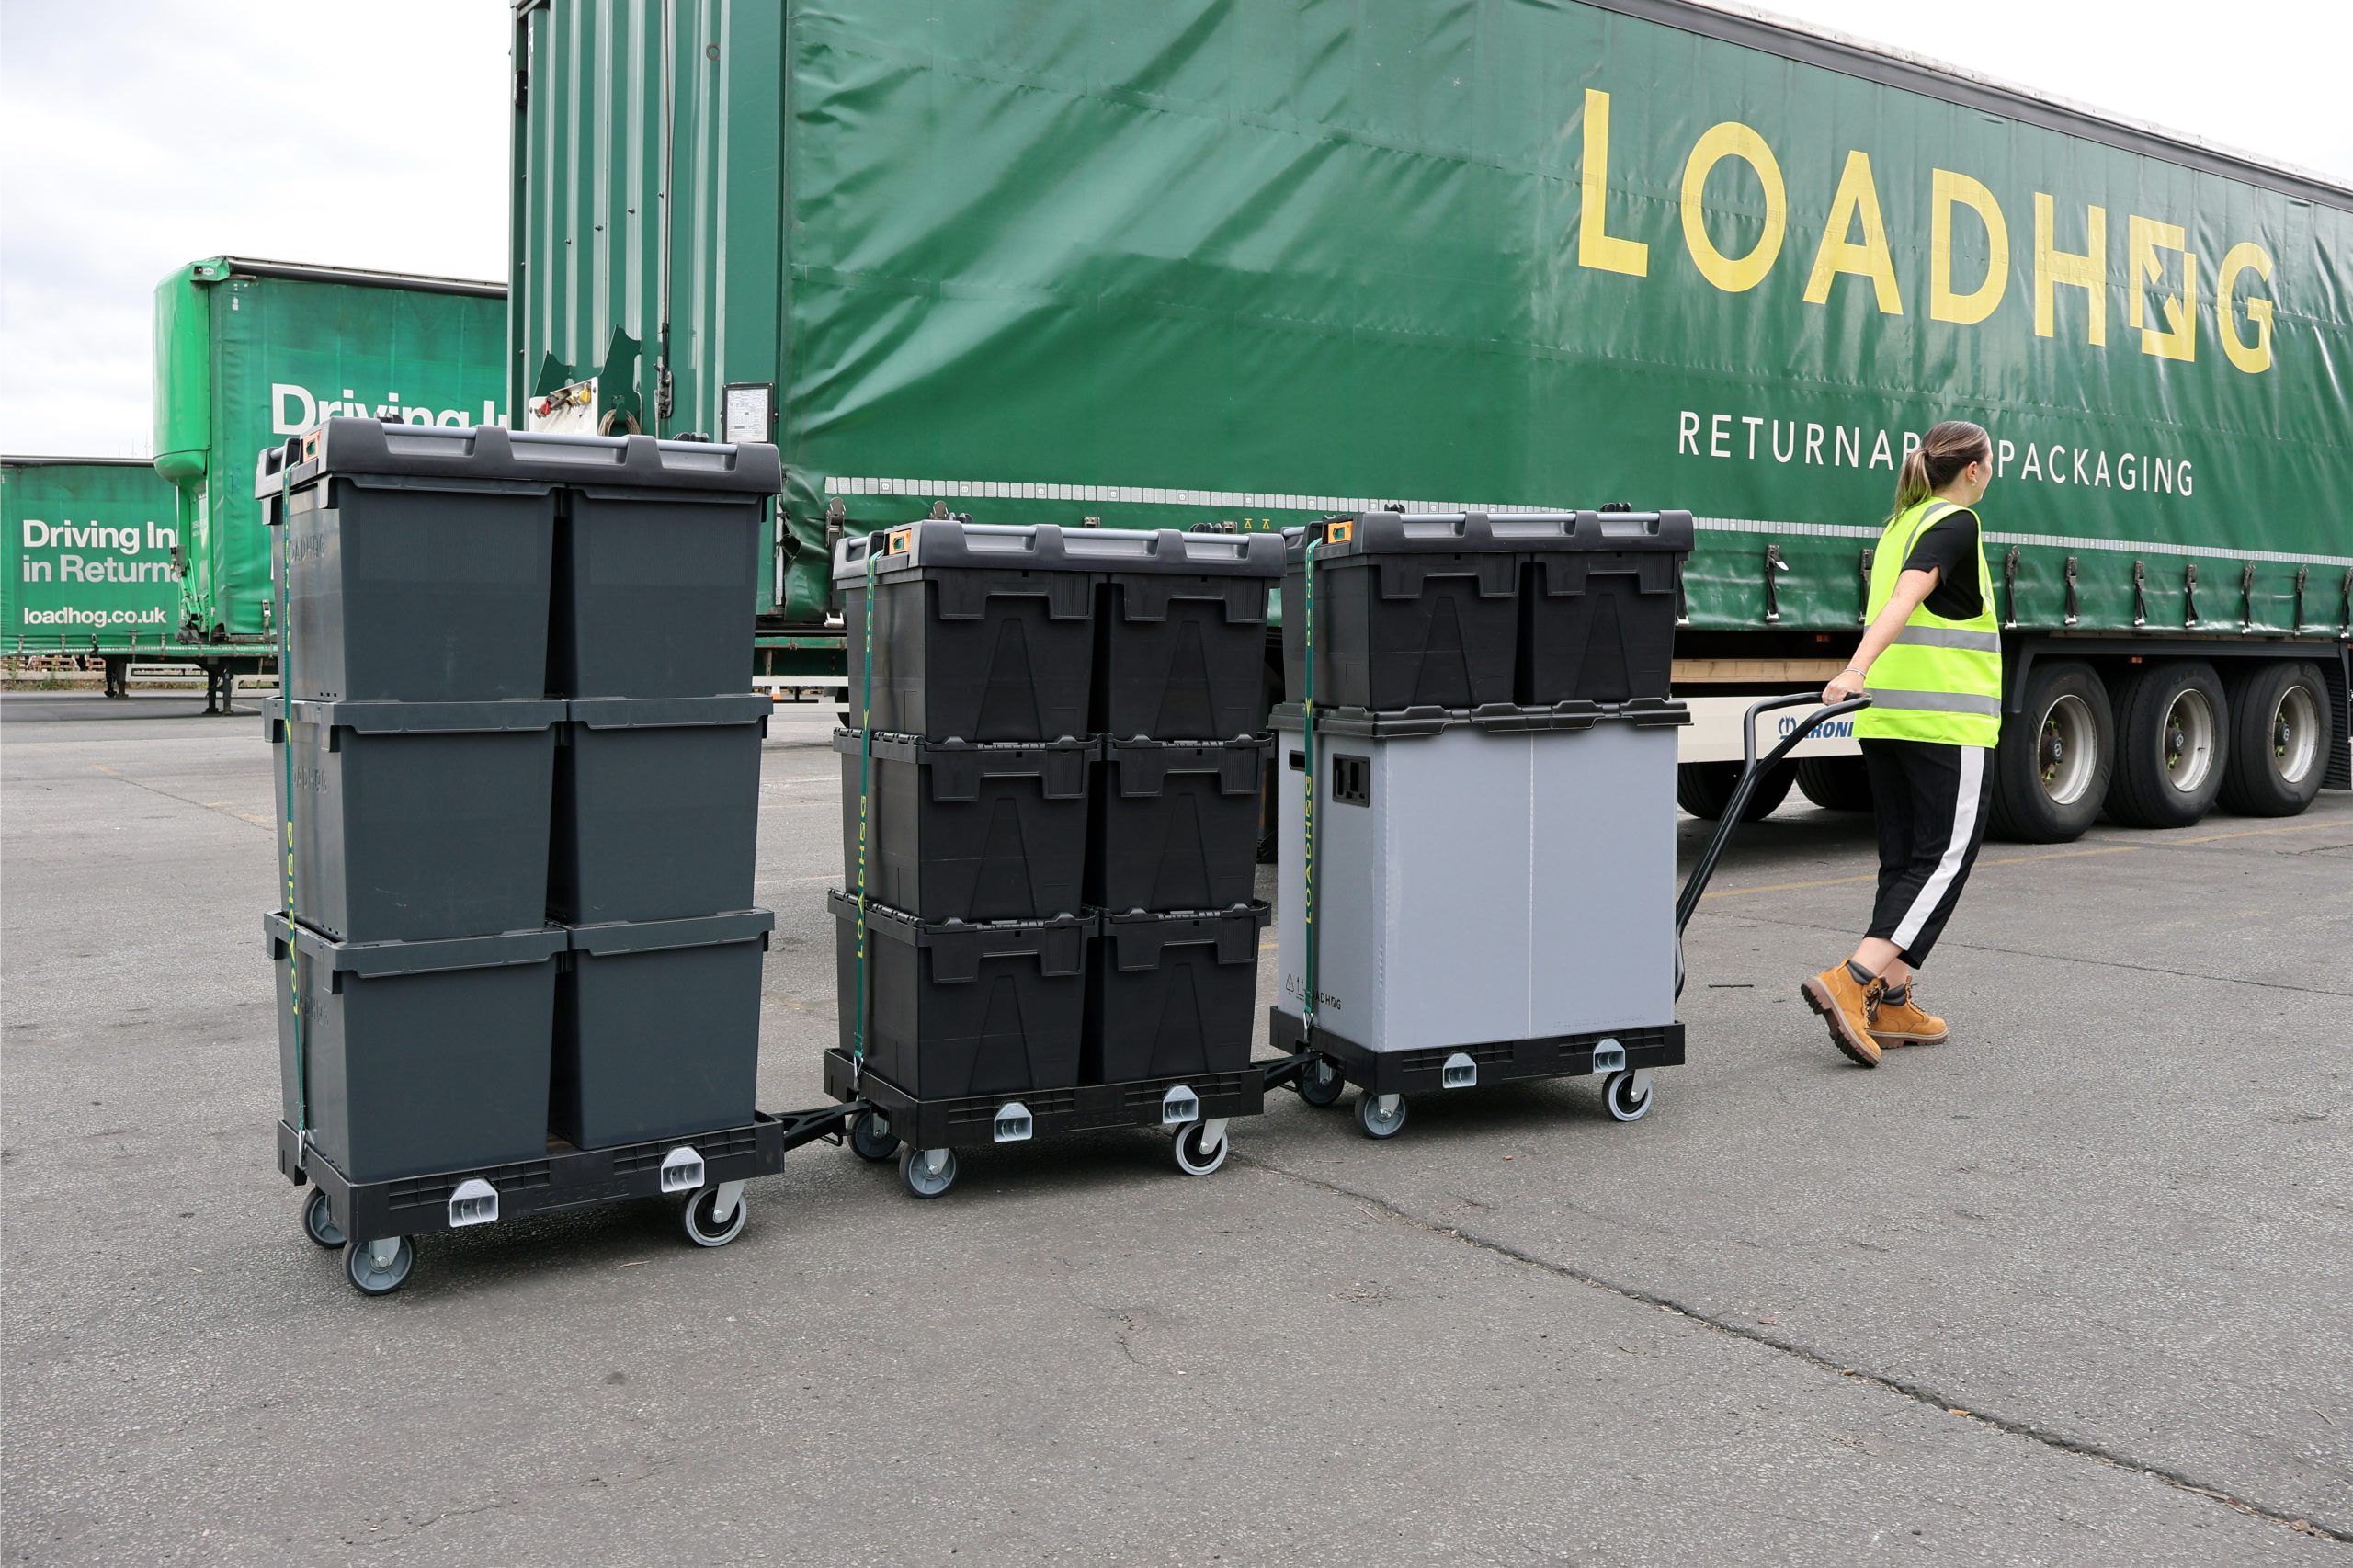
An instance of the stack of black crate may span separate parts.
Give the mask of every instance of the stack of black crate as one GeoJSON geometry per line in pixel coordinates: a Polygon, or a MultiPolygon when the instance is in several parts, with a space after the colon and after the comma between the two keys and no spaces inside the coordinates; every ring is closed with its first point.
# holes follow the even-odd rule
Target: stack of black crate
{"type": "Polygon", "coordinates": [[[760,956],[773,915],[750,907],[759,740],[767,699],[745,694],[761,514],[781,481],[774,449],[337,421],[263,454],[257,481],[284,608],[280,699],[267,714],[285,841],[284,910],[268,922],[279,978],[285,1120],[352,1184],[529,1165],[560,1142],[592,1150],[752,1123],[760,956]]]}
{"type": "MultiPolygon", "coordinates": [[[[1281,572],[1281,541],[1270,536],[988,527],[935,518],[843,541],[835,562],[849,655],[849,726],[835,734],[843,769],[845,890],[830,898],[837,918],[841,1060],[858,1058],[855,1075],[829,1070],[828,1084],[847,1096],[871,1073],[909,1100],[970,1103],[985,1142],[990,1107],[1013,1099],[1050,1128],[1059,1107],[1093,1126],[1086,1090],[1242,1073],[1248,1065],[1258,936],[1268,912],[1252,897],[1262,774],[1268,756],[1265,660],[1269,591],[1281,572]]],[[[1129,1098],[1092,1096],[1127,1119],[1129,1098]]],[[[896,1126],[912,1148],[924,1134],[896,1126]]]]}

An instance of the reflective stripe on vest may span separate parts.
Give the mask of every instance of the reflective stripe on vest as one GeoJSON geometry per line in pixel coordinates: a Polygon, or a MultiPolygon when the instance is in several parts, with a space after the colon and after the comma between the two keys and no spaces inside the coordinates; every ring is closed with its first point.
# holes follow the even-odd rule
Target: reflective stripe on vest
{"type": "MultiPolygon", "coordinates": [[[[1869,671],[1866,688],[1873,705],[1856,716],[1854,732],[1859,739],[1896,739],[1988,747],[1997,743],[2000,721],[2001,671],[2000,642],[1981,527],[1975,559],[1981,611],[1970,619],[1948,620],[1919,606],[1869,671]]],[[[1961,507],[1933,497],[1900,512],[1885,528],[1873,559],[1866,619],[1875,619],[1893,597],[1903,570],[1919,539],[1938,519],[1961,507]]]]}

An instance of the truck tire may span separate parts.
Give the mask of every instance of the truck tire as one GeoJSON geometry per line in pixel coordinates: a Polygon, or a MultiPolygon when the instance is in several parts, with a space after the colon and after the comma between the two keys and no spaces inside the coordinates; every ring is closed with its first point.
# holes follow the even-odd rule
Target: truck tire
{"type": "Polygon", "coordinates": [[[2325,683],[2319,668],[2311,663],[2280,661],[2253,664],[2226,679],[2229,744],[2218,798],[2227,810],[2249,816],[2291,816],[2305,811],[2317,793],[2325,771],[2331,732],[2325,683]]]}
{"type": "Polygon", "coordinates": [[[2021,710],[2006,715],[1993,762],[1994,784],[1988,826],[1992,835],[2014,843],[2060,843],[2075,841],[2096,821],[2109,793],[2116,753],[2116,722],[2108,689],[2091,667],[2078,661],[2039,662],[2029,670],[2021,710]]]}
{"type": "Polygon", "coordinates": [[[1801,758],[1794,763],[1796,787],[1806,798],[1820,809],[1847,812],[1870,812],[1873,809],[1873,795],[1866,763],[1859,757],[1801,758]]]}
{"type": "MultiPolygon", "coordinates": [[[[1677,765],[1677,804],[1692,815],[1707,821],[1720,821],[1729,806],[1742,769],[1739,763],[1721,762],[1677,765]]],[[[1752,824],[1770,814],[1785,800],[1794,780],[1794,766],[1785,762],[1759,778],[1741,820],[1752,824]]]]}
{"type": "Polygon", "coordinates": [[[2116,695],[2118,749],[2106,802],[2107,815],[2120,824],[2147,828],[2180,828],[2200,822],[2214,803],[2228,763],[2230,726],[2227,695],[2213,667],[2203,661],[2165,661],[2133,671],[2120,683],[2116,695]]]}

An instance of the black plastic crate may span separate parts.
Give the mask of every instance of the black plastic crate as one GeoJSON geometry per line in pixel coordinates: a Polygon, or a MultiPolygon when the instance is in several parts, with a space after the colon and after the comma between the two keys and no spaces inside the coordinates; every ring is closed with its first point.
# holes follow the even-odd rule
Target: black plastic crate
{"type": "Polygon", "coordinates": [[[338,941],[440,941],[536,928],[545,926],[554,734],[565,705],[549,701],[449,703],[297,701],[267,710],[264,727],[275,748],[270,762],[280,821],[285,822],[292,782],[293,910],[301,922],[338,941]]]}
{"type": "Polygon", "coordinates": [[[292,696],[321,700],[488,701],[545,696],[555,502],[553,479],[517,471],[510,433],[495,427],[462,430],[338,419],[260,454],[255,489],[271,534],[273,568],[285,598],[285,679],[292,696]]]}
{"type": "MultiPolygon", "coordinates": [[[[1385,512],[1332,524],[1316,551],[1314,702],[1381,710],[1422,706],[1470,708],[1512,700],[1517,652],[1520,555],[1496,539],[1483,513],[1428,518],[1385,512]]],[[[1304,531],[1289,533],[1282,605],[1286,700],[1307,700],[1304,531]]]]}
{"type": "MultiPolygon", "coordinates": [[[[1099,924],[1093,914],[1028,922],[926,923],[869,902],[865,914],[865,1050],[868,1067],[911,1096],[936,1099],[1067,1088],[1078,1082],[1086,989],[1087,953],[1099,924]]],[[[858,911],[857,900],[835,890],[827,898],[836,920],[840,1048],[852,1052],[858,1021],[858,911]]]]}
{"type": "Polygon", "coordinates": [[[775,917],[767,910],[744,910],[697,918],[574,926],[568,933],[569,952],[559,970],[549,1124],[557,1135],[585,1150],[751,1123],[755,1113],[762,961],[775,917]]]}
{"type": "Polygon", "coordinates": [[[1090,735],[1095,575],[1067,551],[1060,527],[1005,528],[926,520],[839,541],[833,573],[845,617],[848,725],[935,740],[1039,741],[1090,735]],[[867,622],[870,576],[874,624],[870,653],[867,622]],[[870,655],[872,692],[870,712],[866,695],[870,655]]]}
{"type": "Polygon", "coordinates": [[[283,1115],[300,1128],[305,1100],[313,1144],[354,1182],[540,1158],[546,1150],[557,955],[566,944],[563,931],[545,928],[491,937],[427,942],[337,943],[274,915],[264,918],[269,950],[277,967],[283,1115]],[[301,1006],[299,1058],[292,981],[298,977],[301,1006]]]}
{"type": "Polygon", "coordinates": [[[1111,736],[1211,741],[1251,735],[1262,730],[1267,705],[1265,646],[1270,591],[1283,571],[1283,547],[1279,537],[1167,531],[1092,530],[1066,537],[1066,548],[1101,571],[1095,688],[1096,729],[1111,736]]]}
{"type": "Polygon", "coordinates": [[[1564,519],[1562,532],[1569,548],[1531,551],[1521,605],[1520,670],[1513,700],[1539,706],[1580,699],[1608,704],[1668,698],[1676,622],[1676,584],[1681,562],[1693,549],[1694,525],[1688,512],[1647,513],[1580,511],[1564,519]]]}
{"type": "Polygon", "coordinates": [[[1187,1074],[1239,1072],[1248,1066],[1255,1022],[1259,933],[1270,920],[1269,905],[1262,902],[1215,913],[1177,915],[1108,914],[1103,918],[1090,966],[1083,1082],[1099,1084],[1187,1074]]]}
{"type": "MultiPolygon", "coordinates": [[[[924,921],[1032,919],[1080,912],[1084,898],[1090,770],[1100,746],[1092,739],[1034,743],[925,742],[907,735],[874,735],[871,787],[864,814],[863,879],[868,896],[924,921]]],[[[862,733],[836,730],[833,743],[842,760],[844,877],[855,888],[860,876],[860,789],[864,765],[862,733]]]]}
{"type": "Polygon", "coordinates": [[[545,903],[552,919],[576,925],[689,918],[750,907],[757,827],[760,745],[772,703],[757,693],[719,697],[591,699],[570,703],[562,744],[555,749],[553,832],[545,903]]]}
{"type": "Polygon", "coordinates": [[[1261,823],[1261,781],[1274,743],[1263,736],[1214,744],[1112,739],[1105,744],[1101,782],[1095,794],[1088,845],[1087,903],[1108,911],[1219,911],[1252,899],[1261,823]]]}
{"type": "Polygon", "coordinates": [[[573,698],[685,698],[742,693],[748,682],[757,599],[760,536],[782,477],[773,446],[663,441],[634,436],[598,442],[597,455],[611,455],[610,472],[565,487],[555,533],[550,680],[551,692],[573,698]]]}

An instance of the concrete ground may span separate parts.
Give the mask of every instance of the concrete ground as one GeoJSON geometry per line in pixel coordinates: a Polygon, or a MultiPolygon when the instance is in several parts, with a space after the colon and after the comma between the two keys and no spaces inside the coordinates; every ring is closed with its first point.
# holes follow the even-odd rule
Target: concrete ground
{"type": "MultiPolygon", "coordinates": [[[[1959,1036],[1860,1073],[1834,1052],[1794,984],[1836,955],[1867,904],[1869,827],[1793,802],[1737,846],[1690,933],[1690,1066],[1664,1074],[1648,1119],[1612,1124],[1590,1082],[1471,1091],[1421,1103],[1391,1144],[1281,1093],[1214,1177],[1180,1177],[1160,1136],[1133,1132],[969,1153],[955,1193],[918,1204],[882,1169],[821,1143],[753,1187],[748,1232],[722,1252],[687,1247],[667,1209],[631,1206],[431,1239],[401,1295],[365,1301],[297,1231],[298,1194],[276,1175],[273,990],[258,923],[274,892],[270,779],[257,718],[199,719],[198,697],[0,699],[0,938],[5,940],[4,1547],[8,1562],[884,1563],[921,1560],[1392,1563],[2313,1562],[2353,1559],[2353,795],[2286,823],[2218,818],[2178,835],[2102,830],[2068,847],[1991,846],[1923,990],[1959,1036]]],[[[816,1103],[819,1050],[834,1038],[833,935],[820,898],[837,873],[837,770],[815,707],[782,710],[765,755],[759,894],[779,918],[766,972],[762,1103],[816,1103]]]]}

